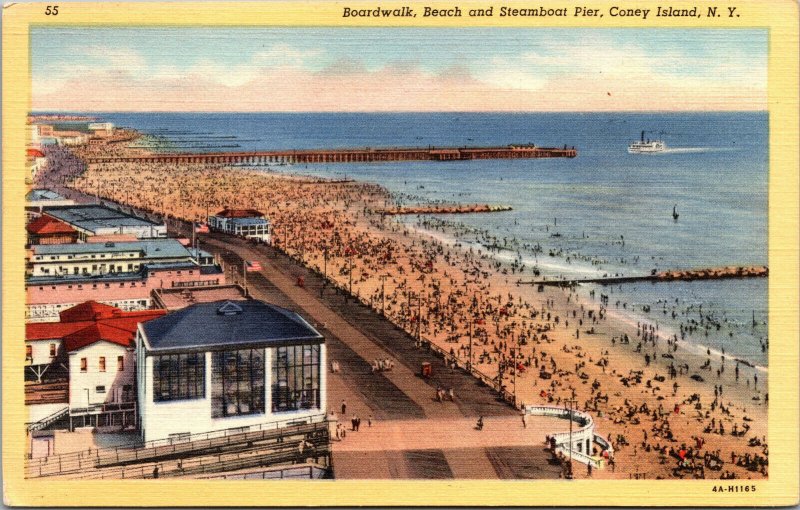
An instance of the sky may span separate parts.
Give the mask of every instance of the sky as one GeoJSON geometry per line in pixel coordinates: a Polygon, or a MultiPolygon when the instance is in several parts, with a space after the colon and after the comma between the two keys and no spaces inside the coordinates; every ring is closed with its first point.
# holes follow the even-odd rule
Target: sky
{"type": "Polygon", "coordinates": [[[525,111],[711,111],[766,110],[768,31],[728,29],[387,28],[31,28],[32,109],[36,111],[334,111],[525,111]]]}

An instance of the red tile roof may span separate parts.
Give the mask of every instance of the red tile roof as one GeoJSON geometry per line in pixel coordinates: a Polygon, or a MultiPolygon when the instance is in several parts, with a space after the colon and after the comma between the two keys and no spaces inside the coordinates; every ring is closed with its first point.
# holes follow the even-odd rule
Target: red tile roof
{"type": "Polygon", "coordinates": [[[59,313],[61,322],[92,321],[92,320],[105,319],[120,315],[123,311],[116,307],[97,302],[92,300],[85,302],[62,311],[59,313]]]}
{"type": "Polygon", "coordinates": [[[46,157],[45,154],[41,151],[37,149],[32,148],[28,148],[26,154],[28,157],[32,157],[37,158],[46,157]]]}
{"type": "Polygon", "coordinates": [[[151,310],[128,312],[123,311],[115,307],[98,303],[94,301],[90,301],[60,312],[61,322],[47,323],[36,323],[26,324],[26,340],[62,339],[68,352],[74,351],[100,341],[106,341],[126,347],[130,346],[134,338],[138,324],[164,315],[167,311],[161,310],[151,310]]]}
{"type": "Polygon", "coordinates": [[[32,234],[42,235],[49,234],[74,234],[77,232],[72,227],[65,223],[49,216],[43,215],[29,223],[26,227],[27,231],[32,234]]]}

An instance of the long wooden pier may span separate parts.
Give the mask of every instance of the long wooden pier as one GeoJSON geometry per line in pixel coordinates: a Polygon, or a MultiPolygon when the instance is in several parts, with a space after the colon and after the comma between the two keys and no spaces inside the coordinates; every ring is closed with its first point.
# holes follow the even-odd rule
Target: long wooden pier
{"type": "Polygon", "coordinates": [[[529,281],[517,280],[517,284],[532,285],[569,286],[584,283],[593,283],[605,285],[648,281],[655,282],[678,281],[711,280],[718,279],[764,277],[768,277],[768,268],[764,265],[754,267],[730,267],[703,269],[664,271],[647,275],[620,276],[574,279],[545,279],[529,281]]]}
{"type": "Polygon", "coordinates": [[[89,164],[126,162],[137,163],[194,163],[217,164],[272,164],[327,163],[380,162],[393,161],[447,161],[489,159],[575,158],[577,154],[576,148],[555,148],[537,147],[533,145],[510,145],[502,147],[437,147],[415,148],[369,148],[259,151],[255,152],[192,153],[150,153],[138,155],[110,156],[93,156],[86,159],[89,164]]]}

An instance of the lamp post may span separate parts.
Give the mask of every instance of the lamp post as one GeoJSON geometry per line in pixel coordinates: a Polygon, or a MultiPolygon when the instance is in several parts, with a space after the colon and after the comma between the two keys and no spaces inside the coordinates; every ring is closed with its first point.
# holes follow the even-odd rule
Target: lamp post
{"type": "MultiPolygon", "coordinates": [[[[512,356],[513,360],[513,404],[516,409],[517,403],[517,370],[518,372],[517,358],[518,344],[515,344],[515,346],[511,351],[512,356]]],[[[514,332],[513,329],[511,333],[512,337],[512,343],[515,343],[514,336],[514,332]]]]}
{"type": "Polygon", "coordinates": [[[469,322],[469,352],[468,369],[471,370],[473,362],[473,322],[471,319],[469,322]]]}
{"type": "Polygon", "coordinates": [[[350,250],[349,253],[349,272],[348,270],[349,276],[349,293],[351,297],[352,295],[352,289],[353,271],[352,250],[350,250]]]}
{"type": "Polygon", "coordinates": [[[388,275],[381,275],[380,278],[382,283],[381,284],[381,315],[385,317],[385,282],[388,277],[388,275]]]}
{"type": "Polygon", "coordinates": [[[328,250],[328,246],[326,242],[323,246],[324,270],[324,276],[322,284],[320,287],[320,297],[322,297],[325,289],[327,285],[327,270],[328,250]]]}
{"type": "Polygon", "coordinates": [[[573,463],[572,459],[573,443],[573,407],[577,402],[576,398],[573,398],[565,400],[565,404],[569,404],[569,454],[568,477],[572,479],[573,473],[573,463]]]}

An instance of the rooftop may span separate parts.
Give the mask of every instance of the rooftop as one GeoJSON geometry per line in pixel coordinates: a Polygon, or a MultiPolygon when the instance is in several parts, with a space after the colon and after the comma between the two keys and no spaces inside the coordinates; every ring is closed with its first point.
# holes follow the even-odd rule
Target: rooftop
{"type": "Polygon", "coordinates": [[[235,218],[262,217],[265,215],[261,212],[253,209],[244,209],[226,208],[214,215],[218,217],[235,218]]]}
{"type": "Polygon", "coordinates": [[[57,193],[51,190],[45,189],[32,189],[27,193],[25,197],[26,201],[56,200],[62,200],[65,198],[57,193]]]}
{"type": "Polygon", "coordinates": [[[57,206],[44,209],[46,214],[87,231],[95,232],[101,229],[142,226],[147,227],[157,227],[162,225],[124,212],[100,205],[57,206]]]}
{"type": "Polygon", "coordinates": [[[59,284],[91,284],[136,281],[142,281],[146,278],[149,271],[186,270],[198,270],[200,275],[222,274],[221,267],[214,265],[199,266],[192,262],[175,262],[173,263],[159,263],[143,264],[143,268],[137,271],[108,273],[90,275],[78,274],[72,274],[37,276],[28,276],[25,281],[26,287],[59,284]]]}
{"type": "Polygon", "coordinates": [[[39,235],[54,234],[78,234],[70,225],[51,217],[47,216],[41,216],[34,220],[26,226],[26,230],[30,233],[39,235]]]}
{"type": "Polygon", "coordinates": [[[143,252],[144,258],[190,257],[190,253],[181,243],[174,239],[146,239],[133,242],[82,243],[67,244],[38,245],[33,247],[34,255],[55,255],[95,253],[106,253],[143,252]]]}
{"type": "Polygon", "coordinates": [[[224,285],[222,286],[186,288],[167,288],[154,290],[154,292],[164,308],[170,311],[180,310],[194,304],[222,301],[237,301],[249,299],[245,296],[243,288],[237,285],[224,285]]]}
{"type": "Polygon", "coordinates": [[[75,351],[99,341],[106,341],[126,347],[130,347],[139,323],[163,316],[166,312],[162,310],[154,310],[126,312],[114,307],[93,301],[89,301],[60,312],[60,322],[26,324],[26,341],[41,340],[62,339],[68,352],[75,351]]]}
{"type": "Polygon", "coordinates": [[[324,339],[321,334],[296,313],[274,305],[259,301],[237,301],[226,300],[206,303],[194,304],[142,325],[148,352],[154,353],[200,351],[291,345],[303,343],[322,343],[324,339]]]}

